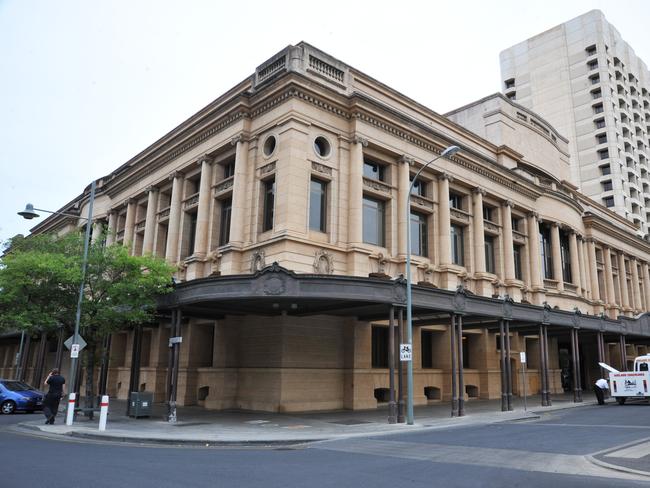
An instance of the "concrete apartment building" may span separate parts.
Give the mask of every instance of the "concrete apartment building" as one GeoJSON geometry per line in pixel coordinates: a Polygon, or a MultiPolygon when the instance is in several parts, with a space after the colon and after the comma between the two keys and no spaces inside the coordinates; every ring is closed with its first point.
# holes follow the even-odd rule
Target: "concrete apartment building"
{"type": "MultiPolygon", "coordinates": [[[[113,334],[106,385],[110,395],[125,399],[130,391],[153,391],[157,402],[168,398],[168,338],[181,334],[178,402],[216,409],[236,408],[271,411],[377,408],[391,398],[391,387],[403,392],[396,345],[405,341],[407,231],[412,235],[414,404],[478,398],[510,398],[523,389],[518,352],[528,353],[527,392],[540,393],[547,404],[550,395],[571,387],[579,400],[580,390],[600,376],[598,359],[623,367],[650,345],[650,318],[642,313],[650,308],[650,244],[639,237],[633,224],[581,193],[570,181],[569,140],[534,112],[498,93],[442,116],[307,43],[287,47],[262,64],[250,76],[97,183],[96,224],[108,227],[110,240],[125,244],[134,254],[153,253],[178,266],[176,290],[159,301],[160,322],[113,334]],[[453,144],[461,150],[428,166],[409,196],[410,181],[417,171],[453,144]]],[[[56,338],[35,335],[25,357],[26,379],[33,378],[56,357],[56,338]]],[[[15,333],[0,337],[0,376],[11,376],[19,341],[15,333]]],[[[33,233],[74,231],[84,222],[53,216],[32,229],[33,233]]],[[[69,213],[86,214],[88,189],[61,210],[69,213]]]]}
{"type": "Polygon", "coordinates": [[[572,165],[571,180],[584,194],[603,204],[634,223],[639,235],[648,239],[648,225],[650,221],[650,74],[646,65],[599,10],[593,10],[587,13],[504,50],[500,56],[503,91],[507,97],[532,110],[547,120],[563,135],[568,138],[572,165]]]}

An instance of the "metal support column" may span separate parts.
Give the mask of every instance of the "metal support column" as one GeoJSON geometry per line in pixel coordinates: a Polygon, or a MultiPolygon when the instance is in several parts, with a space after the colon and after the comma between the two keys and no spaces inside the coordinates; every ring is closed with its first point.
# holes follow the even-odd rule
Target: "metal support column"
{"type": "Polygon", "coordinates": [[[393,424],[397,423],[397,410],[395,390],[395,314],[394,307],[391,305],[389,312],[389,345],[388,349],[389,377],[389,408],[388,423],[393,424]]]}
{"type": "MultiPolygon", "coordinates": [[[[397,415],[397,423],[405,423],[405,412],[404,391],[403,364],[400,359],[397,364],[398,376],[398,392],[397,415]]],[[[395,347],[396,351],[396,358],[399,358],[399,349],[400,345],[403,341],[404,324],[403,311],[401,308],[398,313],[398,317],[397,338],[395,347]]]]}
{"type": "Polygon", "coordinates": [[[540,380],[541,402],[541,406],[548,406],[547,399],[547,388],[545,371],[546,369],[545,355],[544,338],[544,325],[540,324],[539,329],[539,366],[540,380]]]}
{"type": "Polygon", "coordinates": [[[136,325],[133,330],[133,335],[132,356],[130,373],[128,397],[126,416],[129,416],[131,412],[131,392],[139,392],[140,368],[142,337],[142,325],[136,325]]]}
{"type": "Polygon", "coordinates": [[[580,361],[580,348],[579,333],[579,329],[575,327],[574,332],[575,336],[576,352],[576,358],[577,362],[576,365],[577,387],[576,385],[577,393],[577,401],[582,403],[582,385],[581,383],[582,379],[580,361]]]}
{"type": "Polygon", "coordinates": [[[514,409],[512,401],[513,394],[512,393],[512,380],[511,353],[510,328],[510,320],[504,320],[505,324],[506,354],[506,365],[507,407],[508,411],[512,411],[514,409]]]}
{"type": "Polygon", "coordinates": [[[619,343],[621,359],[621,371],[626,371],[627,369],[626,347],[626,345],[625,336],[621,334],[620,337],[619,343]]]}
{"type": "Polygon", "coordinates": [[[181,324],[182,317],[181,310],[177,309],[172,312],[172,323],[170,335],[168,373],[167,377],[168,381],[167,393],[168,403],[168,410],[167,421],[174,424],[177,420],[176,403],[177,399],[180,350],[181,324]]]}
{"type": "Polygon", "coordinates": [[[500,362],[501,384],[501,411],[507,411],[506,367],[505,346],[504,321],[500,319],[499,323],[500,355],[500,362]]]}
{"type": "Polygon", "coordinates": [[[463,333],[463,320],[462,315],[457,315],[456,322],[458,331],[456,337],[457,340],[458,356],[458,416],[461,417],[465,415],[464,409],[465,399],[464,400],[465,393],[464,380],[463,339],[462,341],[463,333]]]}
{"type": "Polygon", "coordinates": [[[451,317],[450,329],[451,351],[451,381],[452,411],[451,415],[452,417],[456,416],[458,405],[457,389],[456,380],[456,366],[457,362],[456,351],[456,321],[455,323],[456,316],[452,312],[451,317]]]}
{"type": "Polygon", "coordinates": [[[544,359],[545,367],[544,371],[546,388],[546,400],[547,406],[552,406],[551,392],[552,388],[549,379],[549,353],[548,330],[548,325],[544,325],[543,331],[544,335],[544,359]]]}

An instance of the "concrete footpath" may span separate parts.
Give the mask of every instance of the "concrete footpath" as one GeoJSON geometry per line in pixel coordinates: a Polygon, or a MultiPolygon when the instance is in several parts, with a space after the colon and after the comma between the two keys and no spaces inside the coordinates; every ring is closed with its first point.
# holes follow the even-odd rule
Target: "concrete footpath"
{"type": "Polygon", "coordinates": [[[79,414],[72,426],[65,426],[65,411],[59,414],[54,425],[44,425],[44,418],[39,415],[37,420],[30,416],[28,421],[18,424],[19,428],[39,432],[44,435],[63,436],[110,441],[204,446],[233,445],[290,445],[361,436],[370,436],[456,426],[535,419],[543,412],[594,404],[590,400],[576,405],[569,396],[553,397],[553,407],[540,407],[539,397],[529,397],[528,410],[524,411],[522,402],[517,398],[514,411],[500,412],[500,400],[473,400],[466,403],[466,416],[452,419],[449,402],[430,406],[416,407],[414,413],[415,425],[389,424],[387,407],[369,411],[341,411],[291,414],[233,411],[212,411],[197,407],[177,407],[177,423],[168,423],[165,419],[166,408],[164,404],[155,404],[150,418],[131,418],[126,416],[126,401],[111,400],[106,431],[98,431],[98,413],[92,421],[79,414]]]}

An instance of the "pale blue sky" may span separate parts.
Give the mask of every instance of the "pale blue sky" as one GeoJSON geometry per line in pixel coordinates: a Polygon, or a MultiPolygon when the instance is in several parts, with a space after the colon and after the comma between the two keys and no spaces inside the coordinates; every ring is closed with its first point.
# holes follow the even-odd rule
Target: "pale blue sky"
{"type": "Polygon", "coordinates": [[[594,8],[600,8],[645,62],[650,64],[650,2],[642,0],[594,1],[408,1],[250,1],[246,2],[141,0],[0,0],[0,242],[36,224],[15,215],[28,201],[41,208],[57,210],[78,195],[91,180],[107,174],[254,71],[255,67],[284,47],[304,40],[439,112],[445,112],[499,90],[499,51],[594,8]]]}

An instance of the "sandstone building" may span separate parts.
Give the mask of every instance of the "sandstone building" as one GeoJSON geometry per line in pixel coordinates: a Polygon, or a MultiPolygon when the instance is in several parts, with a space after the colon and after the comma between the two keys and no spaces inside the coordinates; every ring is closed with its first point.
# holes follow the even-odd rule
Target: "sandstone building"
{"type": "MultiPolygon", "coordinates": [[[[569,141],[539,115],[498,93],[442,116],[308,44],[300,43],[276,54],[235,87],[98,182],[94,224],[108,227],[109,239],[128,245],[134,254],[153,253],[179,266],[177,289],[160,300],[160,322],[136,331],[128,330],[113,335],[106,387],[111,395],[125,399],[129,391],[153,391],[158,402],[166,399],[169,336],[181,334],[178,402],[218,409],[235,408],[274,411],[375,408],[389,399],[390,370],[400,370],[395,351],[404,338],[406,235],[411,232],[413,289],[414,403],[515,395],[523,388],[517,352],[528,352],[527,391],[547,395],[588,385],[599,375],[598,359],[621,365],[648,349],[650,324],[644,312],[650,307],[650,244],[637,237],[635,225],[579,192],[571,180],[569,141]],[[410,180],[417,170],[453,144],[461,151],[426,168],[408,199],[410,180]],[[572,386],[565,383],[567,372],[573,375],[572,386]]],[[[13,335],[0,339],[0,376],[10,376],[18,343],[13,335]]],[[[35,227],[33,233],[72,231],[84,222],[54,216],[35,227]]],[[[56,354],[33,344],[26,356],[27,377],[56,354]]],[[[85,215],[88,189],[61,210],[85,215]]]]}

